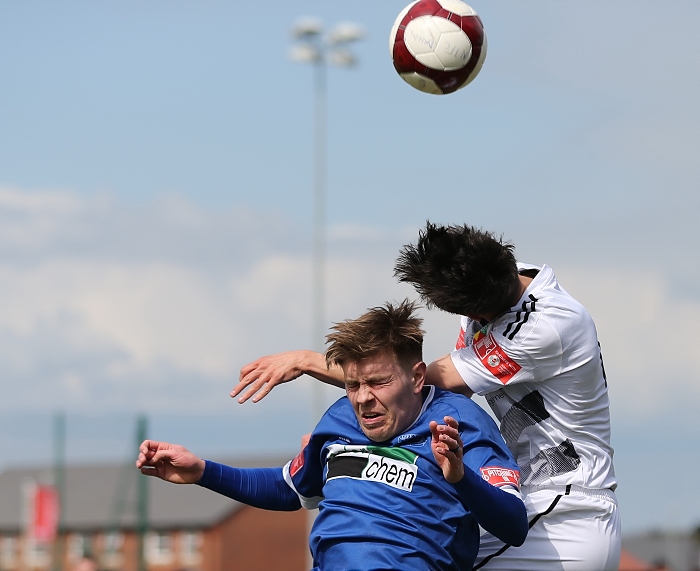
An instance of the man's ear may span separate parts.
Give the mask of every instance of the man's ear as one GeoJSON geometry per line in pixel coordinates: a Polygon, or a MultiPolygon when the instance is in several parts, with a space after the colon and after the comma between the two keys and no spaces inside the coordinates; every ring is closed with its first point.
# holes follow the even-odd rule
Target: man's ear
{"type": "Polygon", "coordinates": [[[415,364],[412,370],[413,379],[414,383],[414,392],[417,393],[421,391],[424,385],[426,374],[427,366],[425,362],[422,361],[415,364]]]}

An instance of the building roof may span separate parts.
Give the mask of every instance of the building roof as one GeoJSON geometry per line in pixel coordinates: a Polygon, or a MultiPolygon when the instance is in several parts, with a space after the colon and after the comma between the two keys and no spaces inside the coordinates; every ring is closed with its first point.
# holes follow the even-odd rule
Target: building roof
{"type": "Polygon", "coordinates": [[[617,571],[668,571],[667,567],[661,567],[649,564],[637,558],[623,549],[621,553],[620,563],[617,571]]]}
{"type": "Polygon", "coordinates": [[[675,531],[653,531],[623,537],[622,545],[623,549],[640,560],[650,562],[649,568],[655,571],[667,569],[671,571],[683,571],[696,570],[700,559],[700,544],[692,533],[683,533],[675,531]]]}
{"type": "MultiPolygon", "coordinates": [[[[195,485],[174,485],[155,478],[141,475],[132,462],[120,464],[76,465],[66,466],[64,474],[65,489],[63,525],[67,531],[87,531],[112,527],[116,529],[134,529],[137,523],[137,496],[138,478],[147,478],[148,518],[150,529],[195,529],[211,527],[240,508],[240,503],[195,485]]],[[[0,474],[0,533],[18,533],[23,529],[25,496],[23,489],[28,481],[46,485],[53,483],[53,471],[51,467],[8,469],[0,474]]],[[[242,467],[265,467],[282,466],[289,458],[223,459],[222,463],[242,467]]]]}

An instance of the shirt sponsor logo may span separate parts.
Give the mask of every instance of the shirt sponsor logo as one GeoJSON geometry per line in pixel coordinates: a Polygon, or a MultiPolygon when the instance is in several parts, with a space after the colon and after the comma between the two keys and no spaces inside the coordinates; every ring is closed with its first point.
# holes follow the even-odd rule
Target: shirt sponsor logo
{"type": "Polygon", "coordinates": [[[362,474],[363,479],[380,482],[399,489],[410,492],[417,475],[417,466],[408,464],[404,462],[398,462],[382,456],[370,455],[367,465],[362,474]]]}
{"type": "Polygon", "coordinates": [[[483,479],[487,481],[491,485],[499,487],[509,485],[513,486],[519,490],[520,484],[520,472],[517,470],[494,466],[487,466],[480,469],[481,474],[483,479]]]}
{"type": "Polygon", "coordinates": [[[473,348],[475,353],[486,368],[497,378],[504,384],[508,383],[512,378],[516,374],[521,370],[521,366],[509,357],[496,341],[492,333],[487,334],[474,341],[473,348]]]}
{"type": "Polygon", "coordinates": [[[378,482],[404,491],[411,492],[418,470],[416,463],[418,456],[414,453],[402,448],[394,447],[358,446],[329,445],[328,466],[326,481],[336,478],[345,477],[368,481],[378,482]]]}

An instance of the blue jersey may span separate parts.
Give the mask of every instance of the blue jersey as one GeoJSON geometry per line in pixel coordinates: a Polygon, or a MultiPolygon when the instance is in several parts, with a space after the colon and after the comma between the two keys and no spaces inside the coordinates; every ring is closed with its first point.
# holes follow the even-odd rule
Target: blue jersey
{"type": "Polygon", "coordinates": [[[309,537],[316,570],[446,570],[471,569],[479,544],[478,523],[455,486],[447,482],[432,453],[429,424],[432,419],[442,424],[444,415],[457,419],[464,448],[464,465],[493,485],[504,486],[517,493],[519,482],[518,468],[494,422],[479,406],[469,399],[434,387],[425,387],[420,415],[413,425],[390,441],[382,443],[371,442],[363,433],[348,398],[344,396],[330,407],[312,433],[309,443],[299,455],[284,467],[284,478],[306,508],[320,508],[309,537]]]}

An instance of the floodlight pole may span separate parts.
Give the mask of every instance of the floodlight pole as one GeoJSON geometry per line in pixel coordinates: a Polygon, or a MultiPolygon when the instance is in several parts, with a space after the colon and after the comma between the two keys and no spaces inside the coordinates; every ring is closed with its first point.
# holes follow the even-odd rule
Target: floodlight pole
{"type": "MultiPolygon", "coordinates": [[[[137,500],[136,504],[137,512],[136,533],[137,531],[137,571],[147,571],[146,544],[146,538],[148,531],[149,524],[148,519],[148,476],[143,476],[138,478],[137,483],[137,500]]],[[[137,420],[136,440],[137,449],[146,438],[147,428],[147,419],[145,415],[140,415],[137,420]]]]}
{"type": "MultiPolygon", "coordinates": [[[[326,295],[326,244],[327,198],[326,194],[327,170],[327,72],[325,52],[314,62],[315,74],[315,86],[314,187],[314,212],[313,225],[314,229],[313,264],[313,342],[319,352],[323,352],[324,346],[326,295]]],[[[319,419],[323,410],[321,390],[313,390],[313,403],[314,421],[319,419]]]]}
{"type": "MultiPolygon", "coordinates": [[[[355,65],[355,60],[344,47],[349,43],[363,38],[363,32],[357,25],[346,23],[338,25],[325,39],[323,35],[323,28],[320,22],[314,19],[310,19],[295,26],[292,31],[294,37],[302,42],[292,54],[292,59],[301,62],[311,62],[314,67],[314,95],[315,99],[314,120],[314,182],[313,205],[313,258],[312,285],[313,305],[312,346],[320,352],[324,352],[326,324],[326,261],[327,192],[326,188],[327,178],[327,67],[329,63],[339,66],[348,67],[355,65]]],[[[312,392],[312,425],[319,420],[324,410],[323,386],[315,383],[312,392]]]]}
{"type": "Polygon", "coordinates": [[[53,547],[53,561],[52,567],[53,571],[62,571],[64,567],[65,519],[66,500],[65,477],[65,444],[66,440],[65,435],[65,414],[62,412],[56,412],[54,419],[54,485],[58,500],[58,516],[57,527],[53,547]]]}

